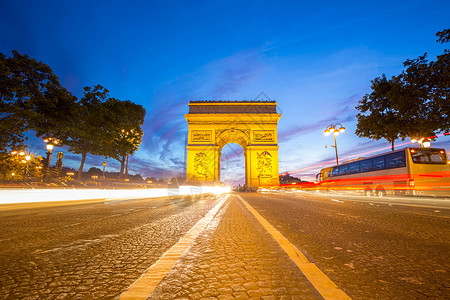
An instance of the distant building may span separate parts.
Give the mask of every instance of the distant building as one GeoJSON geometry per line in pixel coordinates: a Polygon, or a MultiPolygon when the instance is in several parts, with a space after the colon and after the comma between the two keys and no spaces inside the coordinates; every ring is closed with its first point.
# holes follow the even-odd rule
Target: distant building
{"type": "Polygon", "coordinates": [[[284,175],[280,175],[279,180],[280,180],[280,184],[287,184],[298,183],[303,182],[300,178],[294,177],[289,174],[290,173],[285,173],[284,175]]]}

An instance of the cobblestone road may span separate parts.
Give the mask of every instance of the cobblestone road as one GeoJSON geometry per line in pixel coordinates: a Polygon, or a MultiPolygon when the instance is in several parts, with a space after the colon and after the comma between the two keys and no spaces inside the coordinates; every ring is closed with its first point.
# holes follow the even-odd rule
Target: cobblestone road
{"type": "Polygon", "coordinates": [[[153,293],[150,299],[168,299],[179,298],[206,299],[210,298],[227,299],[321,299],[309,283],[301,274],[294,264],[273,239],[243,205],[236,195],[231,195],[228,203],[191,246],[172,269],[153,293]]]}
{"type": "MultiPolygon", "coordinates": [[[[84,204],[26,209],[0,210],[0,299],[117,299],[218,203],[221,198],[217,196],[174,197],[107,203],[84,204]]],[[[446,209],[400,206],[341,199],[318,198],[310,195],[246,193],[239,195],[295,245],[349,296],[355,299],[401,299],[450,298],[449,266],[450,256],[450,211],[446,209]]],[[[320,299],[322,298],[271,236],[244,205],[237,195],[232,194],[212,220],[181,256],[149,297],[155,299],[320,299]]]]}
{"type": "Polygon", "coordinates": [[[218,202],[217,197],[202,197],[193,199],[189,197],[177,197],[81,205],[4,211],[0,211],[0,299],[61,299],[65,298],[78,299],[115,299],[126,289],[169,248],[174,244],[201,218],[218,202]]]}
{"type": "Polygon", "coordinates": [[[358,202],[356,198],[332,196],[320,197],[312,195],[295,193],[287,194],[263,194],[249,193],[240,195],[267,220],[292,242],[330,278],[353,299],[450,299],[450,210],[443,208],[431,208],[390,204],[388,200],[384,203],[372,203],[365,198],[358,202]]]}

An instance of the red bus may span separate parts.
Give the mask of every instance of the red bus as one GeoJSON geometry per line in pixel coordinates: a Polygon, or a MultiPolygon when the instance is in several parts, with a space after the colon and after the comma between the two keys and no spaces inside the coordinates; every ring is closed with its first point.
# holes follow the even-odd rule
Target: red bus
{"type": "Polygon", "coordinates": [[[450,164],[444,149],[430,148],[406,148],[366,158],[360,158],[337,165],[322,169],[317,176],[319,189],[327,191],[340,190],[349,190],[362,192],[369,197],[373,195],[380,197],[387,195],[412,195],[435,196],[450,196],[450,164]]]}

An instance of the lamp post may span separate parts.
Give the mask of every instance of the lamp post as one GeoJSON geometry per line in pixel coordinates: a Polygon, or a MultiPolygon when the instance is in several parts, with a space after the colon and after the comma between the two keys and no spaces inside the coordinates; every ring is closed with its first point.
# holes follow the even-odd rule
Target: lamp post
{"type": "MultiPolygon", "coordinates": [[[[29,154],[27,154],[26,150],[21,150],[19,151],[13,151],[12,150],[11,155],[15,155],[16,159],[16,160],[19,164],[20,162],[25,164],[25,168],[24,168],[22,177],[22,181],[25,181],[28,176],[28,163],[29,163],[31,159],[31,155],[29,154]]],[[[15,174],[16,173],[12,173],[13,178],[15,174]]],[[[19,167],[20,170],[23,167],[19,167]]]]}
{"type": "Polygon", "coordinates": [[[416,142],[420,144],[421,146],[421,148],[429,148],[431,145],[431,143],[429,139],[427,138],[411,138],[411,143],[416,143],[416,142]]]}
{"type": "Polygon", "coordinates": [[[345,131],[345,127],[344,127],[339,123],[335,124],[331,124],[325,129],[324,133],[327,137],[330,133],[333,133],[334,139],[334,145],[330,145],[335,148],[336,159],[336,163],[338,166],[338,156],[337,145],[336,136],[340,133],[344,132],[345,131]]]}
{"type": "Polygon", "coordinates": [[[46,162],[46,166],[45,177],[44,181],[47,182],[49,176],[50,168],[50,164],[52,152],[53,146],[54,148],[53,144],[49,143],[46,147],[47,151],[46,154],[47,155],[46,162]]]}
{"type": "Polygon", "coordinates": [[[103,161],[103,176],[102,176],[104,180],[105,176],[105,168],[107,164],[107,162],[105,161],[103,161]]]}
{"type": "Polygon", "coordinates": [[[29,177],[28,172],[28,164],[31,159],[31,156],[30,155],[26,155],[25,157],[26,169],[25,171],[24,182],[26,177],[27,178],[29,177]]]}
{"type": "Polygon", "coordinates": [[[48,137],[43,140],[47,145],[46,144],[47,154],[47,161],[46,170],[44,174],[44,181],[45,183],[48,179],[50,170],[50,164],[51,160],[52,150],[54,147],[54,145],[58,145],[59,141],[59,140],[52,137],[48,137]]]}

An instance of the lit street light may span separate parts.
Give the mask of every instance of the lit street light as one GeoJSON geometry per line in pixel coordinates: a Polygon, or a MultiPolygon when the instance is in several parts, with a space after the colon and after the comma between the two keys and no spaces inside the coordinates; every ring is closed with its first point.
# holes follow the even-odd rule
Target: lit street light
{"type": "Polygon", "coordinates": [[[46,149],[47,149],[46,156],[47,154],[46,163],[46,168],[45,177],[44,181],[47,181],[49,175],[50,169],[50,164],[52,152],[52,150],[54,146],[51,144],[47,144],[46,149]]]}
{"type": "Polygon", "coordinates": [[[52,150],[54,147],[54,145],[56,145],[60,142],[56,139],[52,138],[47,138],[43,140],[46,144],[47,143],[46,147],[47,151],[47,159],[46,170],[44,176],[44,181],[45,183],[48,179],[50,171],[50,164],[51,160],[52,150]]]}
{"type": "MultiPolygon", "coordinates": [[[[334,145],[332,145],[330,146],[335,148],[336,158],[336,163],[338,166],[338,154],[337,147],[336,136],[340,133],[344,132],[345,131],[345,127],[344,127],[339,123],[335,124],[331,124],[325,129],[324,133],[327,137],[330,133],[333,133],[334,139],[334,145]]],[[[327,147],[326,145],[325,147],[327,147]]]]}
{"type": "Polygon", "coordinates": [[[429,139],[425,138],[411,138],[411,143],[416,143],[416,142],[420,144],[421,144],[422,149],[423,148],[429,148],[431,145],[431,143],[429,139]]]}
{"type": "MultiPolygon", "coordinates": [[[[21,150],[19,151],[12,151],[11,154],[15,156],[15,160],[18,162],[24,163],[25,165],[25,169],[24,167],[23,172],[20,171],[21,174],[22,172],[22,181],[25,181],[28,176],[29,178],[28,165],[32,157],[29,153],[28,155],[25,150],[21,150]]],[[[14,179],[15,173],[11,173],[14,179]]],[[[19,169],[22,169],[22,167],[19,167],[19,169]]]]}
{"type": "Polygon", "coordinates": [[[28,172],[28,164],[31,159],[31,156],[30,155],[26,155],[25,158],[26,168],[25,172],[24,179],[29,177],[28,172]]]}

